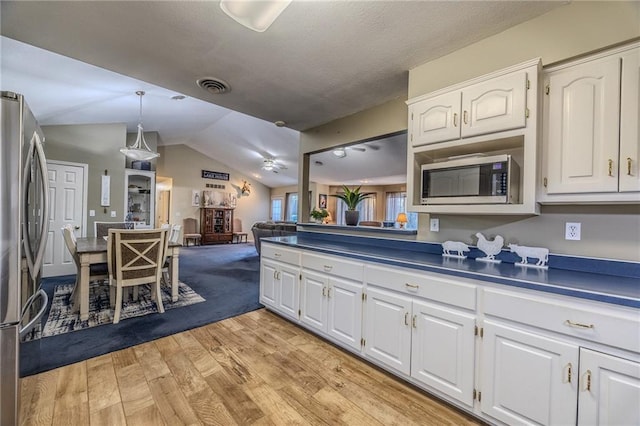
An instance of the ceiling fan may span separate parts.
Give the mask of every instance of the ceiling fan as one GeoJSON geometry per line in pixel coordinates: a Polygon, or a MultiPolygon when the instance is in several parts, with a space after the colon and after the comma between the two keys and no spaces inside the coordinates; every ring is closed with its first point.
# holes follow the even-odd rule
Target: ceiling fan
{"type": "Polygon", "coordinates": [[[284,165],[280,164],[274,159],[272,158],[268,158],[263,160],[263,164],[262,169],[266,171],[271,171],[274,173],[279,173],[279,170],[284,170],[288,168],[284,165]]]}
{"type": "Polygon", "coordinates": [[[346,150],[351,150],[355,151],[364,152],[368,149],[375,151],[379,150],[381,148],[375,145],[369,145],[362,144],[355,146],[337,147],[332,151],[335,156],[339,158],[344,158],[347,154],[346,150]]]}

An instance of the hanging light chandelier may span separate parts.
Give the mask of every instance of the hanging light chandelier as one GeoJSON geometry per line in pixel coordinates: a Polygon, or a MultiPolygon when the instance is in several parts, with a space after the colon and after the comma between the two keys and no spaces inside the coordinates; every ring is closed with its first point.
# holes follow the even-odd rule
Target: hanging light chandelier
{"type": "Polygon", "coordinates": [[[140,99],[139,122],[137,127],[138,131],[136,140],[134,144],[125,148],[121,148],[120,152],[126,156],[134,160],[139,160],[146,161],[151,160],[160,156],[160,154],[151,150],[147,144],[144,138],[142,122],[142,97],[146,93],[143,91],[136,91],[136,93],[140,99]]]}

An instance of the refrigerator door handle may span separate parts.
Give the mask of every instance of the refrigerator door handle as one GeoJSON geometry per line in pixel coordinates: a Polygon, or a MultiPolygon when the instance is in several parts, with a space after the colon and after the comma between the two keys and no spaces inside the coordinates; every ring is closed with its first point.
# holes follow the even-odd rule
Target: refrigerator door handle
{"type": "Polygon", "coordinates": [[[33,138],[30,144],[25,163],[23,172],[22,201],[23,205],[22,232],[22,237],[25,257],[28,269],[32,277],[38,275],[34,273],[34,254],[31,246],[31,242],[29,236],[29,211],[30,207],[28,202],[29,186],[29,182],[31,181],[32,167],[32,160],[35,146],[34,148],[33,138]]]}
{"type": "Polygon", "coordinates": [[[39,323],[47,307],[48,303],[48,296],[44,290],[40,289],[37,293],[33,294],[27,301],[22,310],[21,317],[21,321],[29,310],[32,304],[36,301],[38,297],[42,297],[42,304],[40,309],[38,313],[29,321],[30,322],[19,329],[19,335],[21,339],[32,330],[36,323],[39,323]]]}
{"type": "Polygon", "coordinates": [[[42,141],[36,131],[32,139],[35,139],[35,146],[38,159],[38,163],[40,167],[40,172],[39,176],[42,182],[42,194],[43,200],[41,228],[39,235],[38,249],[34,263],[35,269],[33,277],[37,275],[42,267],[43,259],[46,248],[46,241],[48,237],[49,225],[49,199],[48,170],[46,164],[46,159],[42,145],[42,141]]]}
{"type": "Polygon", "coordinates": [[[46,247],[45,243],[48,236],[49,224],[49,190],[47,174],[46,160],[40,137],[36,131],[31,140],[24,171],[23,199],[24,204],[23,231],[23,238],[25,245],[25,256],[30,273],[32,277],[37,276],[42,266],[42,261],[46,247]],[[37,156],[40,169],[39,177],[42,182],[42,195],[43,199],[41,229],[40,231],[37,251],[34,255],[29,236],[28,219],[29,216],[28,193],[30,178],[33,172],[32,167],[32,160],[34,157],[34,151],[37,156]]]}

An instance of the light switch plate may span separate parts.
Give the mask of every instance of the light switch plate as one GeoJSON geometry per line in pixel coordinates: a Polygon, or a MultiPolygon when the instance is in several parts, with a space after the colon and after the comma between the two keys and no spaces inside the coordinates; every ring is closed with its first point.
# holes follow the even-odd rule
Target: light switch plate
{"type": "Polygon", "coordinates": [[[91,217],[95,217],[95,210],[89,210],[89,216],[91,217]]]}
{"type": "Polygon", "coordinates": [[[110,217],[111,216],[113,218],[115,218],[117,216],[117,212],[115,211],[111,211],[110,217]]]}
{"type": "Polygon", "coordinates": [[[433,232],[439,232],[439,219],[437,218],[433,218],[431,219],[430,220],[430,231],[433,232]]]}

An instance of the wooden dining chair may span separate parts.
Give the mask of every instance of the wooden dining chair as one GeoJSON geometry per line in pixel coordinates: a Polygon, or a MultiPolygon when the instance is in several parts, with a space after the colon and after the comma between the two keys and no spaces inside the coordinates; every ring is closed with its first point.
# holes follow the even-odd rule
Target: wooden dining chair
{"type": "Polygon", "coordinates": [[[134,229],[134,225],[133,222],[115,222],[96,221],[94,224],[94,234],[96,238],[107,237],[109,229],[134,229]]]}
{"type": "Polygon", "coordinates": [[[183,221],[183,239],[184,237],[183,245],[188,246],[189,241],[193,241],[194,245],[200,245],[202,236],[197,229],[197,220],[194,218],[184,218],[183,221]]]}
{"type": "MultiPolygon", "coordinates": [[[[181,238],[182,225],[170,225],[168,237],[168,244],[180,244],[181,238]]],[[[162,275],[162,279],[165,285],[171,286],[172,284],[170,278],[169,271],[169,267],[171,260],[171,256],[168,255],[168,249],[163,262],[162,275]]]]}
{"type": "Polygon", "coordinates": [[[247,242],[248,234],[248,233],[243,231],[242,227],[242,223],[241,219],[237,218],[234,218],[233,223],[233,229],[232,242],[239,243],[244,242],[242,241],[247,242]]]}
{"type": "Polygon", "coordinates": [[[110,284],[116,288],[115,301],[114,324],[118,323],[120,319],[124,288],[146,284],[150,285],[152,298],[156,301],[158,312],[163,313],[164,309],[160,286],[163,263],[167,249],[168,241],[167,234],[169,229],[133,230],[109,229],[107,245],[107,254],[110,284]]]}
{"type": "MultiPolygon", "coordinates": [[[[73,225],[68,224],[61,228],[61,229],[66,246],[71,256],[76,267],[76,278],[73,290],[70,296],[72,303],[73,310],[76,311],[79,309],[79,294],[80,270],[80,261],[77,252],[77,244],[73,225]]],[[[95,264],[90,266],[90,282],[98,280],[103,280],[108,278],[108,272],[107,263],[95,264]]]]}

